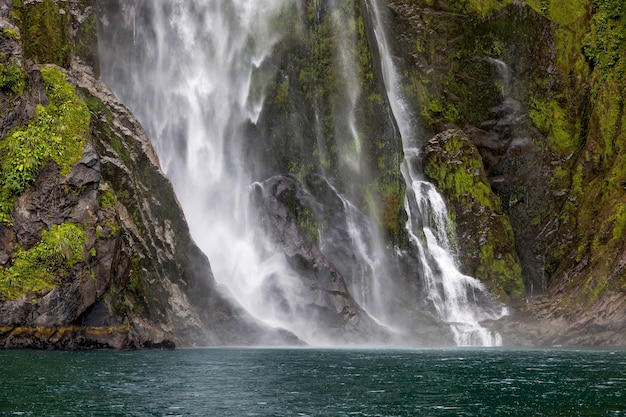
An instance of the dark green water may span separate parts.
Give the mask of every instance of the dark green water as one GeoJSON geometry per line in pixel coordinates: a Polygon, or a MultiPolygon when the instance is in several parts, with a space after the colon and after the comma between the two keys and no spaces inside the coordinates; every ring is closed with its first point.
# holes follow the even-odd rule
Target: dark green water
{"type": "Polygon", "coordinates": [[[0,416],[22,415],[27,416],[574,416],[626,416],[626,351],[532,350],[333,350],[311,349],[208,349],[198,350],[123,352],[72,352],[0,351],[0,416]]]}

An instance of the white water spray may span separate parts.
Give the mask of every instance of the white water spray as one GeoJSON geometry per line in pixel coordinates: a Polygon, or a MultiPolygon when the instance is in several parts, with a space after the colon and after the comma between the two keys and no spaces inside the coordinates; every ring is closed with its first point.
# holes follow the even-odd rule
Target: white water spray
{"type": "MultiPolygon", "coordinates": [[[[250,187],[256,180],[246,162],[246,126],[256,125],[264,107],[265,91],[278,70],[270,59],[276,46],[292,27],[273,26],[276,15],[286,8],[300,8],[300,0],[159,0],[137,1],[148,15],[137,12],[136,6],[126,6],[125,15],[132,37],[130,54],[115,60],[117,67],[103,61],[103,74],[122,101],[130,105],[148,132],[159,155],[164,170],[171,180],[189,223],[194,239],[209,258],[216,280],[228,288],[245,309],[267,323],[289,329],[306,341],[315,344],[337,343],[325,333],[324,324],[302,310],[314,291],[299,280],[286,258],[259,230],[249,204],[250,187]]],[[[411,169],[410,158],[416,155],[416,129],[412,126],[410,114],[398,92],[398,80],[385,37],[380,13],[376,2],[372,0],[371,8],[388,98],[403,140],[406,160],[402,168],[407,187],[408,232],[414,245],[419,249],[428,299],[440,319],[448,323],[459,345],[494,345],[501,341],[478,324],[481,320],[497,318],[502,309],[495,313],[480,307],[474,296],[484,296],[485,290],[477,280],[460,274],[455,264],[445,204],[433,186],[411,169]]],[[[368,313],[387,325],[388,312],[395,301],[389,287],[391,273],[378,225],[358,210],[346,194],[329,185],[340,203],[346,234],[338,243],[326,241],[320,232],[321,250],[331,259],[332,246],[325,250],[324,243],[349,246],[349,258],[335,262],[351,262],[345,277],[353,297],[368,313]]],[[[356,68],[358,61],[353,49],[356,38],[339,34],[338,51],[334,51],[344,99],[333,123],[342,166],[354,176],[368,176],[362,161],[363,150],[356,113],[360,92],[356,68]]],[[[320,155],[326,155],[321,116],[316,113],[314,119],[316,146],[320,155]]],[[[340,34],[343,15],[337,11],[347,4],[331,0],[333,30],[340,34]]]]}
{"type": "Polygon", "coordinates": [[[400,82],[391,54],[384,27],[382,13],[377,0],[368,0],[379,52],[384,82],[391,108],[402,138],[405,155],[405,160],[402,170],[407,187],[407,195],[404,207],[408,214],[407,230],[412,242],[418,249],[423,267],[423,278],[428,298],[440,319],[448,323],[453,333],[456,344],[460,346],[496,346],[502,344],[501,336],[481,326],[480,322],[484,320],[496,320],[507,314],[507,309],[499,305],[490,306],[478,301],[476,295],[480,294],[482,300],[488,299],[487,290],[479,281],[460,272],[453,256],[454,248],[449,238],[452,231],[444,201],[433,185],[426,181],[421,173],[414,169],[413,158],[419,158],[417,130],[411,119],[411,114],[400,92],[400,82]]]}
{"type": "Polygon", "coordinates": [[[275,0],[271,1],[241,0],[222,1],[152,0],[145,6],[150,14],[148,26],[133,28],[133,43],[140,43],[131,53],[139,52],[142,56],[123,57],[115,62],[130,81],[118,81],[111,70],[103,69],[109,83],[124,102],[129,103],[148,132],[159,155],[164,170],[170,179],[187,217],[194,240],[209,258],[216,281],[226,287],[249,312],[269,324],[287,328],[309,343],[320,343],[321,330],[306,318],[299,320],[288,318],[264,297],[263,287],[270,285],[275,291],[286,294],[287,309],[296,310],[303,302],[300,296],[306,291],[286,263],[284,255],[276,252],[271,243],[258,232],[249,205],[250,186],[253,180],[242,156],[245,145],[245,125],[256,123],[263,105],[264,90],[274,74],[265,62],[284,33],[268,26],[281,8],[289,6],[293,0],[275,0]]]}

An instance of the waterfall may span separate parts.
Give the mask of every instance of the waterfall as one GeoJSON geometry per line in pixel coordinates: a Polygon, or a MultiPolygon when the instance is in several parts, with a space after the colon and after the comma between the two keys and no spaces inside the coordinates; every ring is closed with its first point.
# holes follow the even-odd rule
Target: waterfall
{"type": "Polygon", "coordinates": [[[420,255],[427,298],[431,303],[439,318],[448,323],[454,335],[455,343],[460,346],[496,346],[502,344],[501,336],[481,326],[479,321],[488,320],[496,320],[507,314],[506,308],[494,302],[489,302],[488,290],[475,278],[462,274],[458,269],[454,256],[455,249],[449,237],[453,230],[449,222],[445,202],[434,186],[424,179],[422,173],[414,168],[419,165],[419,131],[411,117],[410,111],[400,92],[400,80],[390,50],[386,35],[382,12],[377,0],[367,0],[380,58],[384,82],[391,108],[402,137],[405,159],[402,170],[407,187],[405,206],[408,216],[407,229],[412,243],[417,246],[420,255]]]}
{"type": "Polygon", "coordinates": [[[131,46],[124,50],[116,29],[104,27],[102,36],[113,36],[111,50],[101,50],[103,77],[122,101],[130,106],[146,129],[160,158],[163,169],[171,181],[188,221],[193,238],[209,258],[216,281],[225,286],[246,309],[269,324],[288,328],[309,342],[314,342],[311,324],[294,321],[286,322],[271,304],[262,299],[261,289],[269,277],[287,294],[289,303],[298,304],[301,290],[281,255],[273,252],[270,243],[257,233],[248,202],[251,184],[255,183],[243,157],[247,125],[256,123],[263,105],[265,85],[273,73],[266,60],[281,37],[281,32],[268,27],[277,13],[290,4],[291,0],[258,1],[254,0],[211,0],[199,1],[177,0],[135,1],[144,15],[138,13],[131,46]]]}
{"type": "Polygon", "coordinates": [[[215,279],[248,311],[264,323],[288,329],[311,344],[338,344],[354,341],[382,342],[389,329],[404,335],[401,343],[421,343],[411,329],[445,322],[457,345],[497,345],[501,340],[478,324],[482,320],[499,318],[505,310],[490,302],[485,289],[477,280],[460,273],[454,259],[453,233],[443,199],[411,162],[419,157],[418,128],[399,93],[400,83],[391,57],[378,4],[373,0],[361,3],[330,0],[104,0],[100,4],[100,56],[102,76],[118,97],[134,111],[149,135],[185,213],[194,239],[210,260],[215,279]],[[382,170],[399,174],[400,157],[385,159],[385,155],[401,155],[392,146],[401,136],[404,153],[402,172],[406,188],[407,235],[420,257],[421,270],[406,278],[399,260],[407,254],[385,242],[379,214],[385,197],[393,203],[393,177],[382,170]],[[362,74],[364,30],[358,25],[357,4],[366,7],[379,52],[387,102],[379,97],[373,74],[362,74]],[[281,248],[256,211],[273,196],[287,231],[279,239],[296,239],[297,248],[281,248]],[[312,51],[332,63],[333,67],[294,70],[301,51],[314,36],[309,30],[325,31],[312,51]],[[313,280],[297,269],[308,259],[313,280]],[[424,303],[415,289],[418,279],[426,290],[424,303]],[[419,308],[426,303],[437,319],[419,308]],[[282,56],[292,43],[295,55],[282,56]],[[302,229],[308,226],[316,230],[307,237],[302,229]],[[323,289],[314,279],[327,280],[323,289]],[[286,150],[294,153],[283,162],[286,150]],[[286,194],[270,196],[272,190],[286,194]],[[331,58],[324,53],[332,46],[331,58]],[[393,118],[388,117],[388,100],[393,118]]]}

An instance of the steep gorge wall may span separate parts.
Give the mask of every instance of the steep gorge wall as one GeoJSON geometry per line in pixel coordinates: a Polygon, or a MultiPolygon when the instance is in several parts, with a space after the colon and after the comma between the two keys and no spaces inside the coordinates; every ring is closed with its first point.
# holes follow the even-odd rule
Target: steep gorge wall
{"type": "MultiPolygon", "coordinates": [[[[489,2],[403,1],[391,0],[390,5],[399,44],[398,53],[403,56],[408,95],[421,105],[421,116],[431,135],[452,127],[462,129],[480,154],[490,188],[496,193],[515,233],[515,246],[529,296],[544,295],[531,299],[524,309],[530,314],[527,318],[553,319],[557,330],[536,331],[532,336],[546,343],[625,344],[623,333],[626,314],[626,278],[625,265],[623,152],[624,136],[623,76],[626,65],[626,11],[621,1],[565,1],[489,2]]],[[[456,210],[460,236],[475,222],[474,213],[464,217],[456,210]]],[[[459,197],[457,189],[447,196],[452,201],[469,197],[476,199],[475,190],[463,190],[459,197]]],[[[469,265],[478,247],[472,242],[463,265],[469,265]]]]}
{"type": "MultiPolygon", "coordinates": [[[[389,0],[389,16],[406,83],[405,95],[419,110],[432,163],[425,160],[425,171],[447,196],[458,228],[460,255],[465,271],[486,281],[496,295],[519,304],[532,295],[513,322],[497,325],[519,343],[626,344],[625,228],[624,94],[626,11],[619,1],[452,2],[427,0],[389,0]]],[[[138,122],[96,78],[95,17],[89,1],[2,1],[2,20],[0,76],[3,151],[11,134],[32,124],[39,106],[55,105],[51,82],[42,77],[41,64],[60,65],[59,86],[69,80],[90,113],[83,151],[67,170],[49,157],[36,169],[27,191],[3,190],[10,204],[1,205],[0,241],[1,335],[4,345],[58,346],[142,346],[167,338],[183,344],[265,343],[295,340],[288,335],[273,333],[257,324],[215,289],[207,258],[193,245],[175,197],[138,122]],[[60,274],[52,281],[16,285],[16,260],[51,256],[60,262],[49,267],[60,274]],[[42,244],[52,239],[52,249],[42,244]]],[[[303,40],[292,39],[276,53],[285,55],[257,125],[248,127],[276,140],[259,148],[250,143],[250,156],[264,155],[266,163],[256,168],[262,177],[288,172],[308,181],[314,191],[317,173],[346,171],[339,158],[353,147],[335,141],[348,130],[331,130],[333,116],[345,106],[335,91],[342,82],[333,65],[331,23],[320,2],[306,1],[303,6],[308,24],[318,29],[303,40]],[[320,167],[310,164],[311,142],[324,140],[320,167]],[[278,119],[276,115],[309,114],[308,120],[278,119]],[[312,67],[305,62],[313,55],[322,64],[312,67]],[[283,126],[301,126],[299,137],[283,126]]],[[[363,98],[356,115],[377,114],[377,120],[361,120],[368,141],[361,165],[370,172],[369,182],[355,185],[353,194],[362,194],[361,208],[374,214],[383,227],[390,246],[402,246],[405,217],[402,208],[404,191],[399,170],[402,150],[376,77],[376,58],[368,47],[367,29],[360,13],[350,26],[357,42],[363,98]]],[[[320,226],[309,212],[298,219],[298,227],[313,237],[320,226]]],[[[363,13],[362,2],[355,2],[355,9],[363,13]]]]}

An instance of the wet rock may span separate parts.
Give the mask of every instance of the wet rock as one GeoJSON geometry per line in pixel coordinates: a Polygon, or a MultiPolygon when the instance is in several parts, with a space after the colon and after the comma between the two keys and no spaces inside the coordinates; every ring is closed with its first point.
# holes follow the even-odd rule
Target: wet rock
{"type": "Polygon", "coordinates": [[[494,295],[507,303],[520,303],[525,295],[520,266],[515,249],[514,235],[507,216],[502,212],[499,199],[492,191],[485,174],[481,157],[476,148],[461,130],[448,130],[433,137],[425,144],[423,162],[424,171],[446,198],[456,222],[460,262],[463,272],[482,280],[494,295]]]}
{"type": "Polygon", "coordinates": [[[279,175],[264,181],[254,194],[260,211],[260,218],[264,227],[277,247],[286,257],[289,266],[293,269],[292,286],[303,288],[297,295],[285,291],[284,286],[277,282],[270,280],[264,285],[264,295],[267,300],[278,306],[283,306],[283,314],[296,318],[300,314],[316,315],[320,324],[320,337],[331,336],[335,342],[350,343],[372,341],[382,342],[389,337],[386,330],[375,323],[372,319],[355,301],[348,290],[345,280],[335,266],[319,249],[314,240],[318,229],[313,225],[313,233],[303,228],[314,221],[315,211],[320,209],[319,204],[311,194],[304,190],[300,182],[291,175],[279,175]],[[294,307],[291,299],[298,299],[298,305],[294,307]]]}

